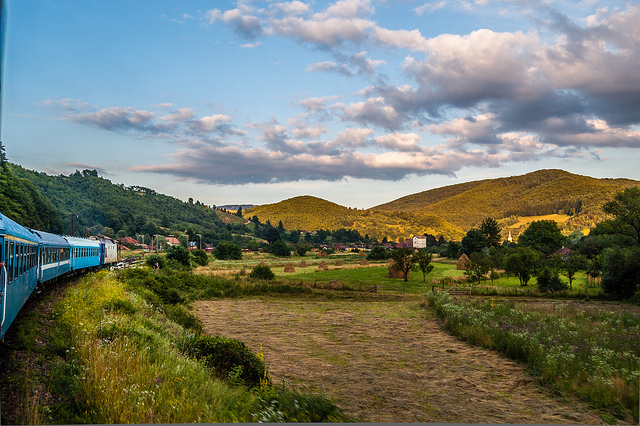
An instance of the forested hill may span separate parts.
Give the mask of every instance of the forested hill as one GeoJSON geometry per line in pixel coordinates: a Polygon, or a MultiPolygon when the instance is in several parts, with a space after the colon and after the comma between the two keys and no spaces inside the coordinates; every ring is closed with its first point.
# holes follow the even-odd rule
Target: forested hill
{"type": "MultiPolygon", "coordinates": [[[[184,202],[178,199],[157,193],[149,188],[139,187],[126,187],[120,184],[113,184],[109,180],[99,177],[96,171],[92,170],[77,171],[69,176],[61,175],[53,176],[38,172],[27,170],[17,165],[7,163],[9,172],[14,177],[32,187],[49,201],[47,205],[56,206],[59,228],[51,228],[44,223],[32,224],[34,228],[66,234],[71,234],[71,215],[75,213],[74,224],[75,235],[81,236],[112,233],[134,237],[138,234],[144,234],[148,238],[156,234],[163,235],[187,231],[194,240],[196,234],[202,234],[203,240],[212,243],[224,239],[231,239],[234,226],[242,227],[242,219],[236,217],[238,223],[225,223],[220,216],[235,218],[235,216],[220,214],[215,210],[197,202],[184,202]]],[[[26,218],[22,215],[12,217],[16,221],[27,224],[26,218]]],[[[1,211],[11,217],[10,211],[6,211],[6,203],[0,206],[1,211]]]]}
{"type": "Polygon", "coordinates": [[[28,227],[56,233],[61,233],[63,230],[63,223],[59,212],[51,202],[39,192],[37,188],[27,179],[21,178],[13,172],[14,168],[10,163],[3,161],[0,167],[0,212],[17,222],[28,227]]]}
{"type": "Polygon", "coordinates": [[[485,218],[490,216],[496,219],[507,218],[511,216],[537,216],[555,214],[570,215],[571,225],[578,227],[591,227],[604,218],[602,206],[613,198],[615,193],[626,187],[640,186],[640,181],[625,179],[599,179],[573,174],[560,170],[542,170],[519,176],[477,181],[444,187],[406,196],[391,202],[371,208],[372,211],[404,211],[438,215],[444,219],[466,230],[477,225],[485,218]]]}

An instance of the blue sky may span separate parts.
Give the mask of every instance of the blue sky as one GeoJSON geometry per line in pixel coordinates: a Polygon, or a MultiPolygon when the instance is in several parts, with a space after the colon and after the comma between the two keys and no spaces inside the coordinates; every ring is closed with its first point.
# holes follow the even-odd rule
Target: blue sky
{"type": "Polygon", "coordinates": [[[479,179],[518,175],[545,168],[559,168],[586,176],[640,178],[640,6],[635,2],[609,1],[450,0],[230,1],[196,1],[110,2],[9,0],[3,89],[2,136],[10,162],[54,175],[89,168],[115,183],[146,186],[181,199],[193,198],[207,204],[272,203],[298,195],[313,195],[350,207],[366,208],[427,189],[479,179]]]}

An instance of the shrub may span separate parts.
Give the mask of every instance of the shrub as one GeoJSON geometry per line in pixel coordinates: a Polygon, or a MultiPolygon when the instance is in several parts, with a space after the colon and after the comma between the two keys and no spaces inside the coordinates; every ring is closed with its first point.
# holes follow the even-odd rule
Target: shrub
{"type": "Polygon", "coordinates": [[[545,292],[549,291],[554,292],[559,291],[566,290],[568,287],[567,283],[562,280],[559,276],[558,271],[553,271],[549,268],[544,268],[539,274],[537,278],[538,290],[545,292]]]}
{"type": "Polygon", "coordinates": [[[603,253],[603,269],[601,285],[605,293],[611,297],[623,299],[630,298],[638,290],[640,282],[640,250],[636,249],[614,247],[606,249],[603,253]]]}
{"type": "Polygon", "coordinates": [[[291,255],[291,251],[288,245],[282,240],[278,240],[271,244],[270,249],[269,251],[276,256],[281,257],[288,257],[291,255]]]}
{"type": "Polygon", "coordinates": [[[166,261],[165,257],[157,254],[151,254],[146,257],[145,262],[146,265],[152,268],[155,268],[156,264],[157,264],[160,269],[162,269],[166,268],[166,261]]]}
{"type": "Polygon", "coordinates": [[[196,250],[193,250],[192,253],[193,258],[195,262],[196,263],[201,266],[205,266],[207,265],[209,260],[207,254],[204,250],[198,250],[200,249],[196,250]]]}
{"type": "Polygon", "coordinates": [[[240,246],[234,243],[225,241],[219,243],[216,249],[215,253],[215,257],[220,260],[241,260],[242,256],[242,252],[240,246]]]}
{"type": "Polygon", "coordinates": [[[193,330],[196,334],[202,333],[203,329],[203,325],[201,320],[191,313],[187,308],[182,305],[177,304],[175,305],[167,305],[164,310],[167,317],[183,327],[187,329],[193,330]]]}
{"type": "Polygon", "coordinates": [[[255,354],[242,342],[238,340],[216,336],[199,336],[191,339],[185,343],[185,353],[201,362],[213,371],[215,375],[224,380],[232,379],[236,383],[240,382],[250,388],[271,386],[271,381],[267,368],[262,359],[255,354]]]}
{"type": "Polygon", "coordinates": [[[304,256],[307,251],[309,251],[310,247],[308,244],[298,244],[295,249],[297,254],[300,256],[304,256]]]}
{"type": "Polygon", "coordinates": [[[275,278],[275,275],[269,266],[265,265],[256,265],[248,276],[253,279],[264,280],[271,280],[275,278]]]}
{"type": "Polygon", "coordinates": [[[175,260],[180,264],[186,266],[190,266],[190,254],[187,248],[180,245],[176,245],[168,247],[166,258],[169,260],[175,260]]]}

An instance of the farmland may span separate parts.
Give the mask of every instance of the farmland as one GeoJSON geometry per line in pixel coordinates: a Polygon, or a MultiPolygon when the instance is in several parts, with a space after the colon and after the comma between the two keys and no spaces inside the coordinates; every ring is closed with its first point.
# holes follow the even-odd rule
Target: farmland
{"type": "MultiPolygon", "coordinates": [[[[638,380],[637,360],[640,355],[640,307],[594,300],[602,296],[599,288],[589,287],[585,275],[578,275],[571,290],[552,296],[538,292],[534,279],[529,286],[521,287],[516,277],[504,277],[472,287],[473,296],[458,298],[448,314],[442,306],[447,295],[437,290],[463,284],[464,275],[450,262],[436,262],[424,285],[421,273],[414,273],[406,283],[386,277],[386,262],[361,265],[359,256],[340,255],[305,260],[306,267],[295,266],[295,272],[284,273],[286,262],[280,261],[270,263],[278,281],[316,289],[320,294],[284,298],[262,297],[249,300],[219,300],[197,302],[196,307],[208,333],[231,335],[264,350],[266,358],[273,363],[274,379],[286,381],[304,389],[325,392],[353,416],[369,421],[479,422],[541,422],[566,423],[595,421],[581,417],[595,408],[604,423],[632,423],[637,420],[638,380]],[[489,329],[489,325],[481,322],[489,314],[483,304],[502,311],[495,328],[512,328],[520,340],[500,346],[497,342],[508,338],[478,334],[476,330],[489,329]],[[561,337],[563,344],[549,340],[528,354],[513,351],[513,346],[531,347],[522,332],[529,324],[541,324],[532,339],[543,340],[566,332],[572,339],[561,337]],[[549,408],[551,394],[570,399],[573,409],[549,408]],[[451,326],[457,319],[459,314],[474,325],[451,326]],[[577,360],[573,372],[563,370],[569,358],[577,360]],[[472,401],[474,408],[467,410],[460,400],[472,401]],[[319,263],[325,261],[328,270],[319,271],[319,263]],[[498,357],[498,352],[508,356],[517,363],[498,357]],[[565,326],[561,331],[551,326],[558,324],[565,326]],[[519,407],[524,400],[530,408],[519,407]],[[522,322],[517,327],[510,320],[522,322]],[[482,375],[491,370],[491,377],[482,375]],[[587,290],[591,299],[585,300],[587,290]]],[[[242,281],[241,269],[269,259],[255,258],[239,268],[230,264],[202,269],[201,273],[229,274],[242,281]]]]}

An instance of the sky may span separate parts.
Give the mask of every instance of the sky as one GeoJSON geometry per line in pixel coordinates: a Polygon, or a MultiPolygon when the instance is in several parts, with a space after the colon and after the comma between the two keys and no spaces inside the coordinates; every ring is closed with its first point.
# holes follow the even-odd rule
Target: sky
{"type": "Polygon", "coordinates": [[[114,183],[143,186],[187,201],[189,197],[208,205],[273,203],[299,195],[313,195],[348,207],[367,208],[428,189],[475,180],[519,175],[542,169],[557,168],[592,177],[640,179],[640,5],[634,1],[493,0],[175,1],[8,0],[2,93],[2,138],[9,161],[30,169],[56,175],[91,168],[114,183]]]}

